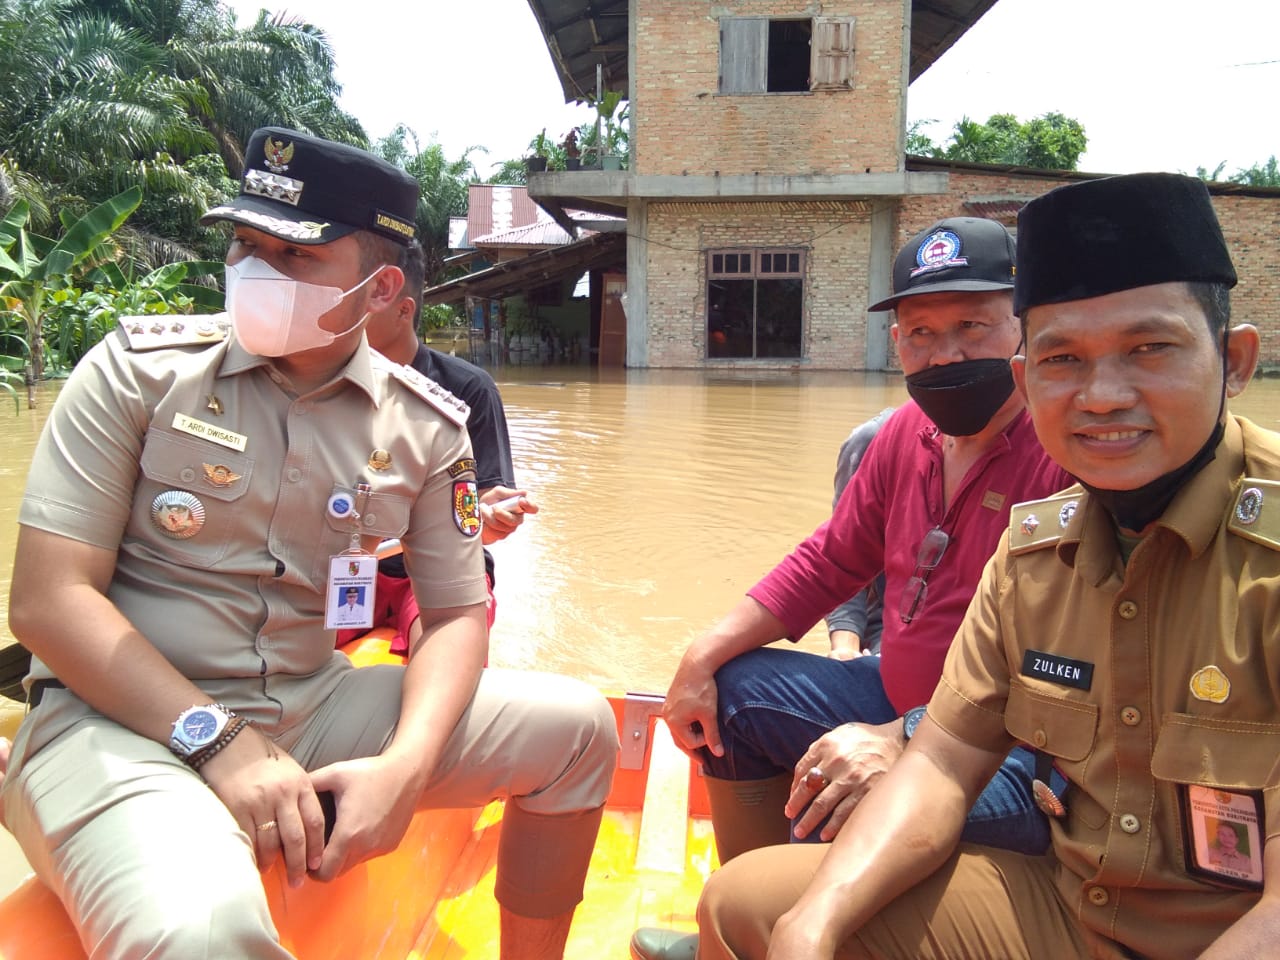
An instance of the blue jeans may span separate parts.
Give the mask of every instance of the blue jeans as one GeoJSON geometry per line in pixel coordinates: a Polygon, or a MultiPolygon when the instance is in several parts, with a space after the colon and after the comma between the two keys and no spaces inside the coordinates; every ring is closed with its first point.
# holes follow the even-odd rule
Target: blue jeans
{"type": "MultiPolygon", "coordinates": [[[[740,656],[725,664],[716,674],[719,700],[718,719],[725,755],[719,759],[703,749],[702,760],[708,776],[731,780],[763,779],[794,771],[795,765],[814,740],[845,722],[884,724],[900,716],[886,696],[881,679],[879,657],[867,656],[843,661],[798,651],[762,648],[740,656]]],[[[1050,834],[1046,816],[1035,807],[1031,787],[1034,776],[1034,753],[1024,748],[1014,748],[972,807],[961,840],[1033,855],[1041,855],[1049,848],[1050,834]]],[[[1054,770],[1051,786],[1060,797],[1066,789],[1066,780],[1054,770]]],[[[817,842],[819,830],[814,830],[806,839],[817,842]]]]}

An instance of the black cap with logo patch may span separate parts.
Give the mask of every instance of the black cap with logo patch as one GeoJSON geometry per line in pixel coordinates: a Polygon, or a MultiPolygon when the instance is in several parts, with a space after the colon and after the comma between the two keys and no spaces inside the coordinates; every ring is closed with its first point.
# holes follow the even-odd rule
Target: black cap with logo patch
{"type": "Polygon", "coordinates": [[[1012,289],[1014,284],[1015,241],[1004,226],[995,221],[982,218],[954,217],[938,221],[912,238],[899,252],[894,262],[892,295],[871,305],[869,311],[892,310],[902,299],[918,295],[947,292],[976,292],[1012,289]]]}
{"type": "Polygon", "coordinates": [[[419,186],[413,177],[383,160],[359,148],[281,128],[269,127],[256,130],[248,141],[239,195],[231,202],[209,209],[200,220],[203,224],[227,219],[306,246],[328,243],[359,230],[368,230],[407,245],[414,239],[419,186]]]}

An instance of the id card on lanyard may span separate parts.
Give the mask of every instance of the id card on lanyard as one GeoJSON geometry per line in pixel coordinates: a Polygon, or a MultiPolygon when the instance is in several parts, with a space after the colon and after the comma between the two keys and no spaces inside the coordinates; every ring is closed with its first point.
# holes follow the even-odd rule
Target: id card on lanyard
{"type": "Polygon", "coordinates": [[[373,626],[374,618],[377,566],[377,557],[361,548],[360,533],[360,520],[366,508],[371,489],[368,483],[358,483],[356,487],[356,501],[347,513],[351,528],[351,544],[347,551],[329,558],[325,606],[326,612],[325,629],[368,629],[373,626]]]}

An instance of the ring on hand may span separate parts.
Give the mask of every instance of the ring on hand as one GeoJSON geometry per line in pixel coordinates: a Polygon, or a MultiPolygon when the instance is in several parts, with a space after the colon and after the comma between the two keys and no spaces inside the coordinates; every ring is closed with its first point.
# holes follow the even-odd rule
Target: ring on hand
{"type": "Polygon", "coordinates": [[[257,825],[257,831],[267,831],[277,829],[277,821],[273,819],[257,825]]]}
{"type": "Polygon", "coordinates": [[[830,781],[823,771],[819,766],[815,765],[809,769],[803,780],[805,786],[810,790],[816,793],[821,791],[829,785],[830,781]]]}

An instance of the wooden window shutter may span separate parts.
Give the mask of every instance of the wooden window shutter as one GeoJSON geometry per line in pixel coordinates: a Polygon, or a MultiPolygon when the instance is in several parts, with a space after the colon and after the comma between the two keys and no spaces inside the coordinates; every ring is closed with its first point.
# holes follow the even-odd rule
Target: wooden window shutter
{"type": "Polygon", "coordinates": [[[720,20],[720,92],[725,94],[765,92],[767,87],[767,51],[768,21],[763,18],[726,17],[720,20]]]}
{"type": "Polygon", "coordinates": [[[842,17],[818,17],[813,19],[813,37],[811,51],[811,90],[852,90],[854,18],[842,17]]]}

